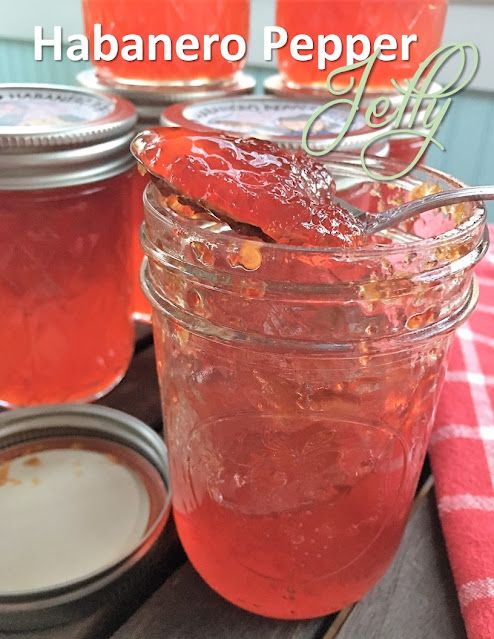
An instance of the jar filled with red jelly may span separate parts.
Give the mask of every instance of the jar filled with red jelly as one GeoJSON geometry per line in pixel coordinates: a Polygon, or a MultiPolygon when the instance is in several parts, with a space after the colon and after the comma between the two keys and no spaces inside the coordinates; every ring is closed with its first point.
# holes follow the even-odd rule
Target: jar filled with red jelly
{"type": "Polygon", "coordinates": [[[130,282],[131,200],[134,166],[128,151],[136,120],[135,108],[127,101],[72,87],[12,84],[0,86],[0,297],[2,301],[2,318],[0,322],[0,405],[9,407],[96,399],[116,385],[126,372],[133,350],[130,282]]]}
{"type": "MultiPolygon", "coordinates": [[[[208,99],[217,99],[252,93],[256,85],[255,78],[245,73],[237,74],[235,81],[225,86],[189,87],[175,87],[158,91],[155,86],[132,86],[128,84],[119,84],[110,86],[99,79],[94,69],[89,69],[78,74],[77,79],[82,86],[94,91],[108,93],[122,97],[132,102],[136,109],[138,116],[136,127],[136,133],[153,127],[159,124],[164,105],[180,103],[185,100],[192,101],[208,99]]],[[[143,322],[151,322],[151,306],[144,294],[140,282],[140,271],[143,258],[143,253],[140,240],[140,231],[143,220],[143,192],[148,180],[146,176],[140,174],[136,168],[133,175],[132,196],[133,221],[132,244],[131,252],[133,264],[131,272],[131,284],[133,292],[133,319],[143,322]]]]}
{"type": "MultiPolygon", "coordinates": [[[[448,351],[455,328],[470,315],[478,299],[473,267],[487,251],[486,214],[481,203],[433,211],[359,245],[326,246],[320,238],[311,246],[274,241],[269,224],[259,232],[244,222],[257,203],[249,196],[272,178],[279,157],[271,144],[269,152],[251,150],[254,170],[225,175],[223,196],[219,187],[193,202],[167,190],[166,183],[154,178],[145,191],[144,245],[147,258],[142,284],[153,306],[153,324],[173,490],[174,515],[180,539],[193,565],[213,589],[236,605],[255,613],[280,619],[302,619],[326,615],[361,599],[386,571],[398,547],[416,489],[447,364],[448,351]],[[203,215],[214,208],[217,221],[203,215]]],[[[439,190],[461,186],[454,179],[428,168],[416,168],[397,185],[372,180],[353,156],[334,154],[325,166],[334,182],[334,193],[372,212],[439,190]]],[[[178,165],[159,164],[160,133],[146,133],[134,143],[135,153],[155,175],[171,166],[169,184],[179,181],[198,191],[178,165]]],[[[291,189],[272,191],[279,200],[278,219],[289,225],[295,180],[309,187],[318,185],[296,163],[289,175],[291,189]]],[[[371,170],[391,176],[399,166],[384,158],[369,160],[371,170]]],[[[218,157],[209,162],[218,172],[227,171],[223,137],[218,143],[218,157]]],[[[218,184],[222,177],[207,171],[208,178],[218,184]]],[[[275,215],[261,206],[261,217],[275,215]]],[[[188,167],[197,176],[194,157],[188,167]]]]}
{"type": "MultiPolygon", "coordinates": [[[[336,0],[276,0],[276,24],[287,31],[288,43],[277,50],[277,65],[283,82],[289,86],[296,88],[325,84],[329,73],[339,68],[366,58],[379,45],[386,56],[395,55],[396,59],[377,60],[367,84],[368,89],[383,89],[392,90],[391,79],[401,83],[405,80],[412,78],[420,65],[441,43],[447,9],[447,0],[336,0]],[[308,35],[313,44],[314,55],[311,60],[302,61],[295,59],[290,48],[290,42],[300,34],[308,35]],[[331,34],[339,39],[320,44],[318,37],[331,34]],[[368,52],[359,36],[364,35],[368,38],[369,48],[368,52]],[[319,50],[326,52],[328,58],[337,58],[332,60],[325,57],[319,61],[319,50]],[[351,62],[348,53],[350,47],[355,54],[351,62]],[[349,42],[347,38],[356,38],[355,42],[349,42]],[[341,40],[341,55],[337,56],[340,44],[341,40]]],[[[335,80],[336,85],[347,86],[350,74],[343,74],[335,80]]],[[[363,68],[351,72],[358,83],[363,73],[363,68]]],[[[298,52],[307,56],[307,48],[298,52]]]]}
{"type": "Polygon", "coordinates": [[[113,60],[107,61],[92,57],[99,77],[110,82],[126,82],[169,86],[178,85],[202,85],[231,81],[245,63],[245,55],[241,60],[230,61],[221,53],[226,51],[235,58],[240,50],[238,44],[231,37],[232,33],[246,41],[248,37],[250,4],[249,0],[139,0],[127,0],[123,3],[119,0],[83,0],[82,4],[86,31],[90,41],[94,44],[94,25],[101,25],[102,34],[113,36],[119,46],[119,52],[113,60]],[[125,45],[124,37],[130,34],[143,38],[143,59],[134,59],[130,62],[122,57],[122,49],[125,45]],[[177,54],[177,46],[185,37],[185,45],[183,59],[177,54]],[[149,42],[150,36],[164,36],[156,45],[149,42]],[[213,40],[209,36],[217,36],[213,40]]]}

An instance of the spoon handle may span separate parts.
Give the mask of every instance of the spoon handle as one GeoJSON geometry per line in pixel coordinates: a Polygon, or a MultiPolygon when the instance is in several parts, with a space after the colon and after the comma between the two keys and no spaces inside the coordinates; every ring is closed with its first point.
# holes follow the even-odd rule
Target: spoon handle
{"type": "Polygon", "coordinates": [[[479,186],[477,187],[469,187],[439,192],[401,205],[392,209],[382,212],[376,215],[367,216],[368,222],[366,229],[366,234],[373,234],[385,229],[396,225],[400,222],[424,212],[445,206],[471,201],[488,200],[494,200],[494,186],[479,186]]]}

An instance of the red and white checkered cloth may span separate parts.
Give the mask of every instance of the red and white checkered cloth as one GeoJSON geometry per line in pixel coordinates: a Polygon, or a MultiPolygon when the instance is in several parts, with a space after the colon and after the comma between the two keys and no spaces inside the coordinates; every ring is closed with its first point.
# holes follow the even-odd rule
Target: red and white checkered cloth
{"type": "MultiPolygon", "coordinates": [[[[448,373],[438,409],[437,417],[430,444],[430,454],[442,527],[469,639],[494,639],[494,245],[476,271],[480,286],[480,297],[478,307],[467,322],[458,331],[452,347],[448,373]]],[[[490,227],[491,240],[494,244],[494,227],[490,227]]]]}

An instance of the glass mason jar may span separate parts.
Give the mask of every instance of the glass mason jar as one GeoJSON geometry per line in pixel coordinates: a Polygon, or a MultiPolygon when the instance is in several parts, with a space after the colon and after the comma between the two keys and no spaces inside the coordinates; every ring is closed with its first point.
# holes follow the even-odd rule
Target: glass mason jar
{"type": "MultiPolygon", "coordinates": [[[[440,46],[447,9],[447,0],[352,0],[277,0],[276,11],[276,24],[288,32],[289,41],[293,36],[301,33],[310,36],[316,44],[319,34],[327,32],[339,36],[345,45],[347,35],[365,34],[369,39],[372,47],[375,39],[384,34],[393,35],[400,47],[403,36],[413,34],[418,36],[417,42],[411,44],[409,60],[402,60],[400,52],[396,61],[378,61],[367,85],[369,89],[391,89],[390,78],[400,82],[412,77],[422,61],[440,46]]],[[[318,70],[317,54],[311,61],[299,61],[294,59],[288,45],[278,50],[278,69],[287,85],[301,88],[313,85],[324,85],[330,72],[346,64],[346,56],[333,62],[328,61],[325,70],[318,70]]],[[[358,82],[363,70],[352,72],[358,82]]],[[[338,79],[346,87],[348,79],[346,75],[338,79]]]]}
{"type": "MultiPolygon", "coordinates": [[[[193,565],[214,590],[244,609],[273,618],[298,619],[325,615],[360,599],[385,572],[398,546],[416,489],[447,364],[447,354],[453,331],[474,309],[478,290],[471,270],[487,250],[484,207],[470,204],[434,214],[444,233],[428,240],[417,223],[382,236],[378,243],[356,250],[306,248],[263,243],[239,237],[224,227],[180,217],[164,206],[157,187],[151,183],[146,189],[143,243],[147,258],[142,284],[152,304],[157,360],[170,461],[175,519],[182,543],[193,565]]],[[[459,182],[435,171],[419,168],[393,186],[371,182],[355,157],[332,155],[328,166],[341,196],[375,211],[392,201],[418,194],[425,188],[452,188],[459,182]]],[[[375,159],[374,167],[390,170],[392,162],[375,159]]]]}
{"type": "MultiPolygon", "coordinates": [[[[83,0],[82,5],[87,35],[92,43],[94,26],[101,23],[103,33],[115,37],[121,46],[126,46],[122,39],[129,34],[137,34],[147,43],[149,35],[157,35],[164,32],[171,40],[173,58],[169,61],[163,60],[164,44],[157,45],[156,60],[148,60],[148,46],[144,46],[145,59],[128,62],[119,55],[112,61],[93,60],[98,75],[108,83],[125,82],[161,85],[198,85],[231,80],[244,65],[246,61],[230,62],[220,54],[220,44],[211,45],[211,60],[204,60],[203,41],[206,34],[217,34],[221,39],[233,33],[241,36],[248,41],[250,0],[143,0],[93,0],[83,0]],[[200,42],[199,60],[180,60],[173,49],[175,41],[185,34],[193,34],[200,42]]],[[[237,50],[231,44],[232,52],[237,50]]]]}
{"type": "Polygon", "coordinates": [[[0,327],[0,405],[9,407],[96,399],[113,387],[125,374],[134,349],[130,290],[131,192],[134,169],[128,150],[136,119],[135,109],[128,102],[75,88],[44,85],[0,85],[0,297],[2,304],[0,327]]]}

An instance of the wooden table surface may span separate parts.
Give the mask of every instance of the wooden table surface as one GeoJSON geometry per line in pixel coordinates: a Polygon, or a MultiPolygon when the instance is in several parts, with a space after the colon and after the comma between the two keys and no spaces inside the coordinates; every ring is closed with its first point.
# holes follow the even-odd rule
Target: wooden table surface
{"type": "MultiPolygon", "coordinates": [[[[0,639],[154,639],[453,639],[466,639],[465,632],[437,516],[432,480],[426,471],[399,551],[391,567],[381,581],[360,603],[336,615],[302,622],[283,622],[259,617],[243,611],[226,602],[207,587],[187,561],[178,541],[171,520],[163,538],[159,564],[150,576],[140,597],[122,595],[119,600],[102,602],[101,608],[83,621],[59,628],[38,632],[15,634],[0,634],[0,639]]],[[[99,403],[128,412],[160,431],[162,425],[151,333],[147,327],[139,327],[137,331],[136,352],[128,374],[121,384],[99,403]]]]}

